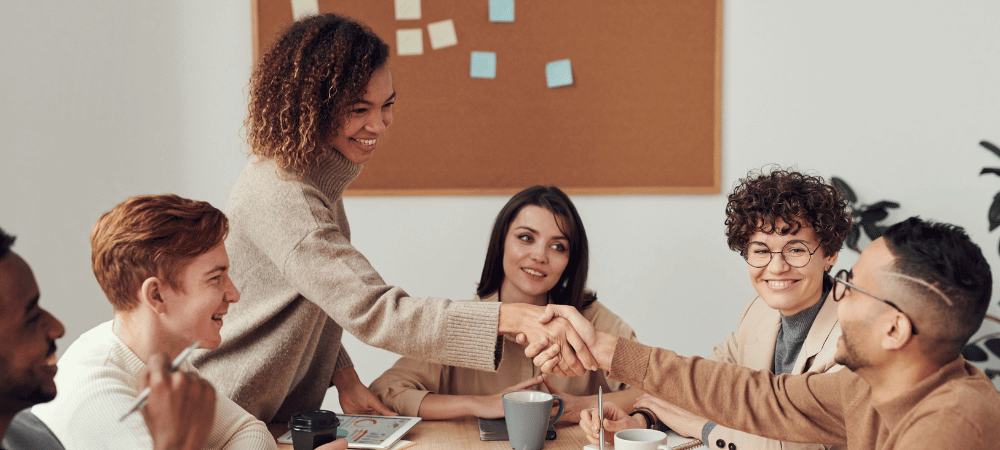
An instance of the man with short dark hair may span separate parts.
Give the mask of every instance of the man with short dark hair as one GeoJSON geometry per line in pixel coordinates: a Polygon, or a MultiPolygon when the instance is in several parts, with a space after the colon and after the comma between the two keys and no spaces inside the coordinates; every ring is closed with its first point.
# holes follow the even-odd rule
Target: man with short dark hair
{"type": "MultiPolygon", "coordinates": [[[[39,306],[39,290],[30,267],[20,256],[9,250],[15,239],[0,229],[0,342],[7,344],[0,346],[0,436],[4,450],[40,449],[59,450],[64,447],[48,428],[26,408],[49,401],[56,397],[54,378],[56,371],[55,340],[63,336],[65,331],[61,322],[39,306]]],[[[169,374],[166,357],[156,354],[150,365],[151,372],[144,376],[144,383],[151,387],[149,405],[142,411],[157,449],[201,449],[207,435],[204,424],[206,416],[211,419],[214,409],[214,390],[210,384],[196,376],[177,372],[169,374]]]]}
{"type": "MultiPolygon", "coordinates": [[[[609,371],[611,377],[644,390],[720,424],[773,439],[846,445],[851,449],[985,449],[1000,446],[1000,394],[985,375],[962,358],[960,350],[982,323],[991,296],[992,276],[983,254],[960,227],[912,218],[888,228],[884,236],[867,246],[852,271],[838,273],[831,299],[839,301],[838,314],[843,333],[837,346],[836,361],[851,369],[832,373],[779,376],[697,358],[683,358],[668,350],[648,347],[588,329],[588,322],[575,318],[569,310],[550,307],[550,314],[569,318],[590,346],[601,367],[609,371]]],[[[535,344],[528,350],[545,370],[552,370],[555,352],[535,344]]],[[[613,422],[625,417],[619,407],[605,403],[605,418],[613,422]]],[[[585,411],[584,425],[597,434],[596,411],[585,411]]],[[[711,448],[736,449],[734,444],[721,441],[705,443],[711,448]]]]}

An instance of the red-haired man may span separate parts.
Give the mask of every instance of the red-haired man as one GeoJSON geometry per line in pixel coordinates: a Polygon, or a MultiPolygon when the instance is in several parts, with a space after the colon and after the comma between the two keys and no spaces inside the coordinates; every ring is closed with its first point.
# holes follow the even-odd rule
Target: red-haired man
{"type": "MultiPolygon", "coordinates": [[[[2,448],[8,450],[42,449],[61,450],[63,446],[51,431],[27,409],[34,405],[51,401],[56,395],[56,387],[53,379],[56,373],[55,340],[61,337],[65,331],[61,322],[40,306],[39,290],[31,268],[20,256],[10,250],[15,238],[0,230],[0,341],[9,344],[0,347],[0,435],[2,448]]],[[[156,449],[200,449],[205,441],[214,409],[215,391],[209,383],[192,373],[179,372],[169,373],[165,354],[153,354],[150,359],[149,370],[140,377],[140,387],[150,386],[149,402],[142,415],[156,449]]]]}

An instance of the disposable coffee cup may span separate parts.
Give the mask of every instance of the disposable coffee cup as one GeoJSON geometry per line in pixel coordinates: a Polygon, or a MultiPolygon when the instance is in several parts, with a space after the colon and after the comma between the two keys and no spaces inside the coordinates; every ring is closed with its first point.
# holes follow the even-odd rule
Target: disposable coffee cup
{"type": "Polygon", "coordinates": [[[614,450],[670,450],[670,447],[664,444],[666,438],[666,434],[660,431],[647,429],[630,429],[617,432],[614,437],[614,450]]]}
{"type": "Polygon", "coordinates": [[[294,414],[289,421],[289,428],[291,432],[294,450],[311,450],[342,437],[346,437],[346,431],[339,429],[340,422],[334,412],[323,410],[303,411],[294,414]]]}

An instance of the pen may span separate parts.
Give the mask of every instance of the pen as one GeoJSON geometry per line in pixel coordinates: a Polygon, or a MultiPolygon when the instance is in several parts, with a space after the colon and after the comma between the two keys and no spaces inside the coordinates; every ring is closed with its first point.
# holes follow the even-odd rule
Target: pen
{"type": "Polygon", "coordinates": [[[602,387],[599,386],[598,400],[598,404],[600,425],[600,429],[599,442],[600,450],[604,450],[605,442],[603,422],[603,396],[602,387]]]}
{"type": "MultiPolygon", "coordinates": [[[[151,387],[146,387],[139,395],[133,404],[119,419],[119,421],[123,421],[128,416],[135,411],[140,409],[145,405],[147,397],[151,391],[151,387]]],[[[190,346],[184,349],[173,361],[170,367],[170,371],[173,372],[177,370],[182,362],[196,349],[200,346],[200,341],[197,341],[190,346]]]]}

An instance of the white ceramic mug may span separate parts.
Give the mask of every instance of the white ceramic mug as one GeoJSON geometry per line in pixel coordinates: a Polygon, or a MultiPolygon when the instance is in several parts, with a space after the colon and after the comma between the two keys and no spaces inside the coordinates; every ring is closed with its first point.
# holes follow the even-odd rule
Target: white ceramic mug
{"type": "Polygon", "coordinates": [[[660,431],[647,429],[630,429],[617,432],[614,437],[615,450],[671,450],[671,448],[664,443],[666,439],[666,434],[660,431]]]}

